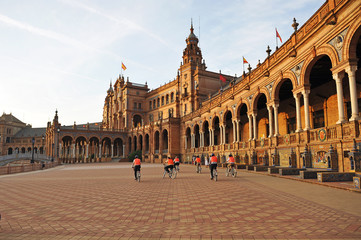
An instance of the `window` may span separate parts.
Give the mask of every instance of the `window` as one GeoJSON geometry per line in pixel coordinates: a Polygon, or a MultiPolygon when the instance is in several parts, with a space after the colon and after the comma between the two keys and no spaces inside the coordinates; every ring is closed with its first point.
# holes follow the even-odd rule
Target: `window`
{"type": "Polygon", "coordinates": [[[149,108],[151,111],[152,107],[152,101],[150,101],[149,104],[149,108]]]}
{"type": "Polygon", "coordinates": [[[138,103],[134,102],[134,109],[137,109],[137,104],[138,103]]]}
{"type": "Polygon", "coordinates": [[[6,143],[10,143],[11,139],[10,137],[6,137],[6,143]]]}
{"type": "Polygon", "coordinates": [[[160,98],[158,98],[157,101],[157,107],[160,107],[160,98]]]}
{"type": "Polygon", "coordinates": [[[314,129],[323,127],[325,126],[324,119],[324,111],[322,108],[321,110],[313,112],[313,119],[314,125],[314,129]]]}
{"type": "Polygon", "coordinates": [[[288,118],[287,121],[288,133],[294,133],[296,130],[296,118],[294,117],[292,118],[288,118]]]}
{"type": "Polygon", "coordinates": [[[189,95],[187,93],[187,88],[185,86],[184,91],[184,96],[185,96],[189,95]]]}
{"type": "Polygon", "coordinates": [[[169,95],[167,93],[166,98],[166,104],[169,104],[169,95]]]}
{"type": "Polygon", "coordinates": [[[143,108],[141,107],[141,103],[138,103],[138,109],[139,109],[143,108]]]}
{"type": "Polygon", "coordinates": [[[157,108],[156,107],[156,102],[154,98],[153,103],[153,109],[157,108]]]}
{"type": "Polygon", "coordinates": [[[164,104],[164,97],[163,95],[161,99],[162,105],[163,107],[164,104]]]}
{"type": "Polygon", "coordinates": [[[174,93],[172,91],[171,96],[171,102],[174,102],[174,93]]]}

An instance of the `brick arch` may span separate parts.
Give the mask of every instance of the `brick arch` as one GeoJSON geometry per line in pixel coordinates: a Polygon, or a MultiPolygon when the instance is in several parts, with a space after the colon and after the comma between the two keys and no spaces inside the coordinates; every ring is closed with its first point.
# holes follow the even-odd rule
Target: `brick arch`
{"type": "Polygon", "coordinates": [[[196,126],[198,126],[199,130],[201,130],[200,125],[197,123],[195,123],[192,130],[193,130],[193,133],[195,133],[196,126]]]}
{"type": "Polygon", "coordinates": [[[241,101],[237,104],[236,109],[236,116],[238,116],[238,111],[243,107],[241,106],[246,105],[247,109],[247,113],[250,109],[250,106],[248,102],[249,101],[241,101]]]}
{"type": "Polygon", "coordinates": [[[212,120],[210,120],[210,124],[209,125],[212,129],[214,126],[214,122],[216,117],[218,117],[220,124],[221,122],[221,116],[217,114],[215,114],[212,116],[212,120]]]}
{"type": "Polygon", "coordinates": [[[301,70],[300,79],[300,85],[309,85],[309,77],[312,69],[314,65],[320,58],[324,56],[328,56],[330,59],[333,67],[337,66],[338,62],[338,59],[337,54],[334,48],[327,46],[323,46],[316,50],[316,54],[315,55],[311,53],[309,55],[306,59],[301,70]]]}
{"type": "Polygon", "coordinates": [[[342,60],[352,60],[357,58],[356,56],[356,52],[357,42],[361,35],[361,12],[356,19],[350,26],[344,39],[343,51],[342,56],[343,56],[342,60]]]}
{"type": "Polygon", "coordinates": [[[293,89],[295,89],[297,85],[297,79],[294,73],[290,71],[286,71],[286,72],[282,74],[282,76],[277,79],[274,83],[272,90],[272,96],[273,100],[278,100],[279,98],[279,90],[285,80],[286,81],[288,78],[292,83],[293,89]]]}
{"type": "Polygon", "coordinates": [[[252,99],[252,101],[251,108],[248,110],[256,110],[255,107],[256,100],[257,102],[258,100],[262,93],[263,94],[266,96],[267,103],[271,102],[270,101],[270,96],[268,90],[264,87],[262,87],[257,94],[256,93],[252,99]]]}
{"type": "Polygon", "coordinates": [[[224,109],[224,111],[222,115],[222,122],[225,123],[226,116],[228,112],[232,112],[231,113],[233,119],[235,114],[233,113],[233,109],[229,108],[225,108],[227,109],[224,109]]]}

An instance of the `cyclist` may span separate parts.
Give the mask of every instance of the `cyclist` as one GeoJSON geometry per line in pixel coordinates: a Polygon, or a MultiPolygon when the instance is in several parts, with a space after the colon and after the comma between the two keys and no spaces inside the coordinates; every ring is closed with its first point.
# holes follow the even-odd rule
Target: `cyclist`
{"type": "Polygon", "coordinates": [[[137,181],[137,171],[140,171],[141,165],[141,161],[138,157],[138,155],[135,155],[135,159],[133,160],[132,167],[134,170],[135,181],[136,179],[137,181]]]}
{"type": "Polygon", "coordinates": [[[166,172],[167,170],[167,173],[169,173],[169,169],[171,169],[172,171],[174,164],[174,163],[170,156],[167,157],[169,158],[165,161],[165,165],[164,168],[166,172]]]}
{"type": "Polygon", "coordinates": [[[228,169],[230,169],[235,167],[235,160],[233,156],[231,155],[233,154],[229,154],[229,156],[227,160],[228,166],[227,165],[228,169]]]}
{"type": "Polygon", "coordinates": [[[210,168],[211,180],[213,180],[213,169],[217,169],[217,164],[218,160],[216,156],[215,157],[214,153],[212,153],[210,159],[210,168]]]}
{"type": "Polygon", "coordinates": [[[176,156],[174,159],[174,166],[176,169],[177,165],[179,170],[179,167],[180,161],[178,157],[176,156]]]}
{"type": "Polygon", "coordinates": [[[196,156],[195,165],[196,163],[196,169],[198,173],[198,167],[202,166],[201,165],[201,160],[199,156],[196,156]]]}

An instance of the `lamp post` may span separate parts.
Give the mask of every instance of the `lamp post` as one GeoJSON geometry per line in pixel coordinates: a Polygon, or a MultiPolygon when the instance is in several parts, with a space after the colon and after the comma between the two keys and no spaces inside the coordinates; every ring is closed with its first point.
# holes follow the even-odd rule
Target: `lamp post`
{"type": "Polygon", "coordinates": [[[59,163],[59,148],[60,138],[59,140],[60,132],[60,126],[58,126],[57,131],[58,136],[57,139],[58,139],[57,142],[57,160],[59,163]]]}
{"type": "Polygon", "coordinates": [[[34,147],[35,139],[33,136],[32,141],[32,155],[31,164],[35,163],[34,162],[34,147]]]}
{"type": "Polygon", "coordinates": [[[45,138],[43,134],[42,136],[42,152],[41,150],[40,154],[44,154],[44,140],[45,138]]]}

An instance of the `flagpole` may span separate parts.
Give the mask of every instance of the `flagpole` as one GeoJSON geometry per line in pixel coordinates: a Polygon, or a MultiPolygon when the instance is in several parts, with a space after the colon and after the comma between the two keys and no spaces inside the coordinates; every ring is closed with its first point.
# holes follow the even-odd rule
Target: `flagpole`
{"type": "Polygon", "coordinates": [[[277,29],[275,27],[276,33],[276,49],[278,49],[278,45],[277,34],[277,29]]]}
{"type": "Polygon", "coordinates": [[[242,56],[243,69],[243,73],[242,74],[244,73],[244,56],[242,56]]]}

